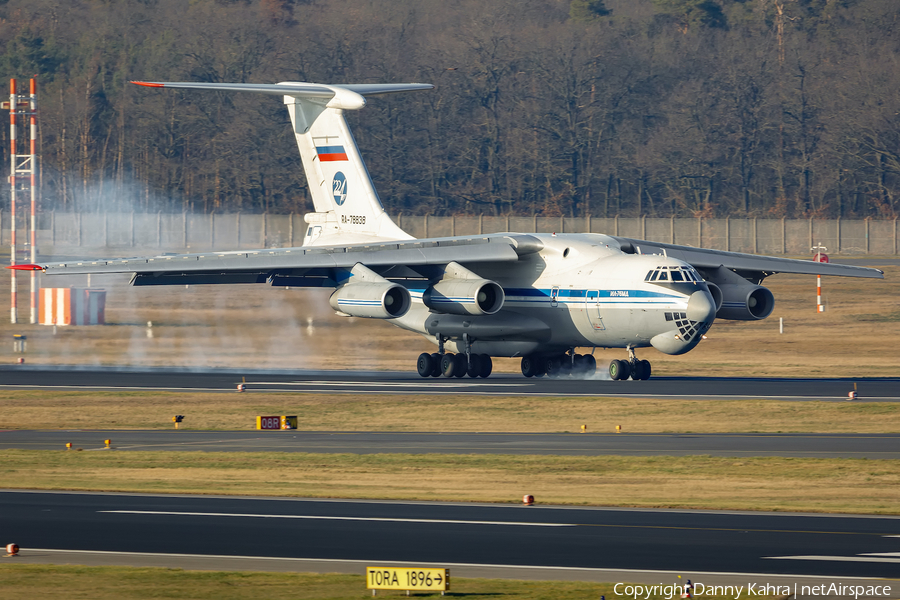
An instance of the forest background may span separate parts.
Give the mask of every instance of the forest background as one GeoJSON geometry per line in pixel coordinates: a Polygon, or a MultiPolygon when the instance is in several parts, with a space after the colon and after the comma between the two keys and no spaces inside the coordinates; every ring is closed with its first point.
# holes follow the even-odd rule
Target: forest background
{"type": "MultiPolygon", "coordinates": [[[[287,114],[279,99],[248,94],[146,89],[128,84],[128,80],[268,83],[287,80],[327,83],[423,82],[435,84],[435,91],[373,98],[365,110],[347,115],[388,213],[578,216],[713,216],[897,218],[900,177],[900,6],[897,0],[0,0],[0,71],[9,77],[38,79],[41,210],[71,211],[256,212],[286,213],[312,210],[287,114]]],[[[9,131],[1,128],[0,158],[9,164],[9,131]]]]}

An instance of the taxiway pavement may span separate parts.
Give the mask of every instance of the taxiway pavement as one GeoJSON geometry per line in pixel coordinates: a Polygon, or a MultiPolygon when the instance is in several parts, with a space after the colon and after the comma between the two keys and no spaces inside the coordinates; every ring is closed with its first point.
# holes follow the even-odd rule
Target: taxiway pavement
{"type": "Polygon", "coordinates": [[[66,443],[85,450],[105,449],[104,440],[111,439],[114,450],[125,451],[286,452],[373,454],[380,453],[405,453],[555,455],[584,456],[615,455],[646,456],[660,455],[677,456],[702,455],[730,457],[768,456],[822,458],[900,459],[900,434],[622,434],[460,433],[437,433],[281,431],[103,430],[0,430],[0,449],[64,450],[66,443]]]}

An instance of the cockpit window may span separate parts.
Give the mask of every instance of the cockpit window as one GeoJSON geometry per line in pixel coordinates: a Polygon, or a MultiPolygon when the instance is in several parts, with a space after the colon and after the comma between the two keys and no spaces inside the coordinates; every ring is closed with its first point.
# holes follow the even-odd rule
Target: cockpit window
{"type": "Polygon", "coordinates": [[[685,282],[702,283],[704,280],[696,270],[690,266],[660,266],[655,269],[648,272],[645,278],[646,282],[662,281],[685,282]]]}

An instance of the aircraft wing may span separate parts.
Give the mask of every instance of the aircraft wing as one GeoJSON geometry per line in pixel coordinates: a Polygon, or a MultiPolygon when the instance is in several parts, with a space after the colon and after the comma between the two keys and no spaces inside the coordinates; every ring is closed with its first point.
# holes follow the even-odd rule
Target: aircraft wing
{"type": "Polygon", "coordinates": [[[48,275],[134,273],[133,285],[221,284],[236,283],[271,283],[275,285],[309,286],[313,287],[335,285],[330,278],[334,269],[350,269],[360,263],[384,276],[405,277],[427,277],[428,269],[450,263],[517,262],[521,255],[539,251],[544,245],[536,238],[526,234],[509,234],[460,237],[337,246],[321,246],[187,254],[168,254],[152,257],[99,260],[75,260],[38,267],[48,275]]]}
{"type": "Polygon", "coordinates": [[[688,263],[700,270],[724,267],[760,280],[769,275],[781,273],[805,274],[873,278],[883,278],[883,271],[872,268],[783,258],[699,248],[620,237],[614,237],[620,242],[622,250],[629,253],[644,254],[665,254],[688,263]]]}

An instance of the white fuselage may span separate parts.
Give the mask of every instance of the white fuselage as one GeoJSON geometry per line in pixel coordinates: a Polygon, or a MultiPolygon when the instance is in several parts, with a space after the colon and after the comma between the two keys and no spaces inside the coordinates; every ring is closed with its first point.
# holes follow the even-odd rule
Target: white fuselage
{"type": "Polygon", "coordinates": [[[473,267],[480,276],[500,284],[507,296],[502,310],[494,315],[466,316],[433,312],[421,302],[425,286],[408,283],[413,305],[405,315],[392,321],[395,325],[422,334],[437,343],[439,335],[444,336],[449,350],[459,352],[465,351],[464,335],[468,337],[472,351],[497,356],[521,356],[527,354],[557,354],[574,347],[593,347],[632,348],[653,346],[668,354],[681,354],[693,348],[712,323],[716,311],[708,287],[689,264],[661,255],[624,254],[615,240],[601,234],[532,234],[545,245],[540,252],[524,256],[515,265],[485,263],[473,267]],[[665,281],[646,281],[654,273],[666,272],[665,281]]]}

